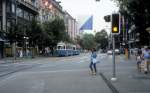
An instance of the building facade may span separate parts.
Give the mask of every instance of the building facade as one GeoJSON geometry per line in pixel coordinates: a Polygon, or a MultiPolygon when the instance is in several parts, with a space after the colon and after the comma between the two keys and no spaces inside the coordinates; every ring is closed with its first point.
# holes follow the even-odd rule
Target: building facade
{"type": "Polygon", "coordinates": [[[37,4],[36,0],[1,0],[0,3],[0,29],[1,33],[2,33],[4,34],[0,36],[1,40],[0,38],[0,58],[4,57],[5,53],[4,51],[5,47],[6,46],[10,46],[10,44],[6,38],[3,38],[5,34],[6,33],[13,27],[17,24],[18,25],[22,25],[23,27],[24,28],[29,22],[30,21],[35,18],[37,17],[38,13],[38,8],[36,4],[37,4]]]}
{"type": "Polygon", "coordinates": [[[63,19],[64,17],[64,13],[61,6],[60,6],[59,2],[58,2],[54,0],[38,0],[39,4],[38,2],[39,12],[39,18],[38,18],[40,22],[44,22],[52,19],[58,17],[63,19]]]}
{"type": "Polygon", "coordinates": [[[77,21],[75,21],[77,20],[73,18],[70,14],[66,12],[65,15],[65,21],[66,31],[72,40],[75,41],[75,40],[79,34],[79,30],[77,21]]]}
{"type": "MultiPolygon", "coordinates": [[[[22,31],[26,31],[28,27],[28,23],[34,19],[36,19],[42,23],[43,22],[53,19],[57,17],[61,18],[65,20],[66,30],[71,38],[72,39],[74,40],[76,37],[78,33],[77,24],[76,20],[67,13],[67,17],[66,14],[63,10],[59,2],[55,0],[0,0],[0,36],[0,58],[3,58],[5,54],[5,47],[7,46],[11,47],[9,46],[11,45],[5,37],[5,33],[9,32],[12,26],[13,28],[15,24],[19,25],[24,26],[20,28],[26,29],[22,31]]],[[[26,44],[26,42],[22,42],[20,43],[26,44]]],[[[25,34],[24,34],[23,38],[27,35],[25,34]]]]}

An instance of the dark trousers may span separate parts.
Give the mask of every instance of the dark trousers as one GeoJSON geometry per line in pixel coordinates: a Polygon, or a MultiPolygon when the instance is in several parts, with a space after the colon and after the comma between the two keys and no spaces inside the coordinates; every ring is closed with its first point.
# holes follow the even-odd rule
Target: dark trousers
{"type": "Polygon", "coordinates": [[[93,73],[93,67],[94,69],[95,74],[97,71],[96,67],[96,63],[91,62],[89,68],[90,66],[90,68],[93,73]]]}

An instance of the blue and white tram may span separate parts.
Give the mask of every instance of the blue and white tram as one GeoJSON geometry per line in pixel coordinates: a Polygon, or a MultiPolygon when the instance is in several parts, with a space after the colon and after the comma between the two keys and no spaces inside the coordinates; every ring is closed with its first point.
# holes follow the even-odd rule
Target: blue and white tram
{"type": "Polygon", "coordinates": [[[78,55],[81,53],[79,52],[81,51],[77,50],[76,45],[70,44],[66,44],[62,42],[61,42],[57,44],[57,48],[56,52],[57,50],[57,55],[60,56],[69,56],[78,55]]]}

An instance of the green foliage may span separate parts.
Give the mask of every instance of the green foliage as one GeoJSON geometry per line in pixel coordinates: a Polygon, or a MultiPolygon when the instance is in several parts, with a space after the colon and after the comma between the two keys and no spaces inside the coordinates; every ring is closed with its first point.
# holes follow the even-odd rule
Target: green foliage
{"type": "Polygon", "coordinates": [[[43,23],[39,23],[37,20],[33,20],[27,24],[19,24],[11,26],[6,34],[7,34],[7,37],[12,44],[13,42],[17,41],[19,46],[23,46],[25,44],[25,40],[24,37],[28,37],[29,46],[32,46],[33,47],[37,45],[40,47],[52,47],[52,48],[56,46],[58,42],[62,41],[67,42],[71,42],[70,38],[69,37],[69,36],[65,30],[65,24],[63,19],[57,18],[43,23]]]}
{"type": "Polygon", "coordinates": [[[29,25],[29,28],[26,33],[29,38],[29,45],[33,47],[33,46],[38,45],[39,45],[39,46],[43,44],[43,42],[41,42],[45,39],[43,38],[47,38],[46,37],[42,29],[41,25],[38,21],[34,20],[33,19],[29,25]]]}
{"type": "Polygon", "coordinates": [[[91,49],[96,47],[96,44],[94,39],[94,35],[92,34],[84,34],[83,37],[82,36],[80,43],[81,41],[81,47],[84,49],[91,49]]]}
{"type": "Polygon", "coordinates": [[[69,37],[66,31],[65,32],[65,27],[64,20],[59,18],[56,18],[56,19],[48,21],[44,23],[43,24],[43,28],[45,32],[47,35],[46,37],[48,38],[44,41],[46,41],[45,44],[44,42],[45,46],[55,47],[56,46],[58,42],[63,41],[69,41],[69,37]]]}
{"type": "Polygon", "coordinates": [[[66,35],[67,35],[65,31],[65,27],[64,20],[62,19],[57,18],[55,19],[51,22],[51,27],[54,37],[55,35],[54,39],[56,42],[57,43],[60,41],[65,41],[66,37],[66,35]]]}
{"type": "Polygon", "coordinates": [[[121,14],[125,16],[126,19],[128,19],[129,23],[135,24],[136,26],[141,27],[143,27],[141,26],[145,27],[150,25],[150,19],[149,21],[150,15],[150,6],[149,8],[150,4],[150,1],[148,0],[113,0],[117,2],[120,8],[120,10],[121,14]]]}
{"type": "Polygon", "coordinates": [[[42,48],[45,47],[51,47],[51,48],[56,46],[58,42],[63,41],[69,41],[69,37],[67,33],[65,31],[65,25],[63,20],[58,18],[54,19],[49,21],[47,21],[43,23],[42,24],[35,20],[32,20],[30,24],[28,24],[28,28],[30,29],[26,30],[26,36],[29,37],[29,45],[32,46],[38,45],[38,46],[42,48]]]}
{"type": "Polygon", "coordinates": [[[14,42],[21,42],[23,40],[24,32],[23,25],[14,24],[14,25],[9,28],[7,32],[6,31],[7,38],[11,44],[14,42]]]}
{"type": "Polygon", "coordinates": [[[136,26],[136,31],[140,33],[140,41],[141,45],[149,44],[148,43],[147,39],[148,41],[149,39],[148,40],[149,35],[148,37],[148,32],[144,30],[146,29],[146,28],[150,26],[150,6],[149,8],[150,4],[150,0],[113,0],[117,2],[120,8],[120,11],[123,16],[124,14],[125,19],[129,20],[128,21],[128,24],[129,26],[134,25],[136,26]]]}
{"type": "Polygon", "coordinates": [[[104,30],[101,31],[96,33],[95,38],[95,40],[98,46],[97,47],[102,49],[106,49],[108,44],[108,35],[106,31],[104,30]]]}
{"type": "Polygon", "coordinates": [[[77,41],[75,42],[81,46],[82,40],[80,36],[77,36],[76,40],[77,41]]]}

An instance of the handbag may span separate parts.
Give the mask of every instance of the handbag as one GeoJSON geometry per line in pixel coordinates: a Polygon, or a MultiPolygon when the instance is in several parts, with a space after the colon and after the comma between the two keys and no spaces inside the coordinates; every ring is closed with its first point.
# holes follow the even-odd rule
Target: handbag
{"type": "Polygon", "coordinates": [[[94,64],[97,63],[97,59],[95,58],[93,58],[92,61],[94,64]]]}

